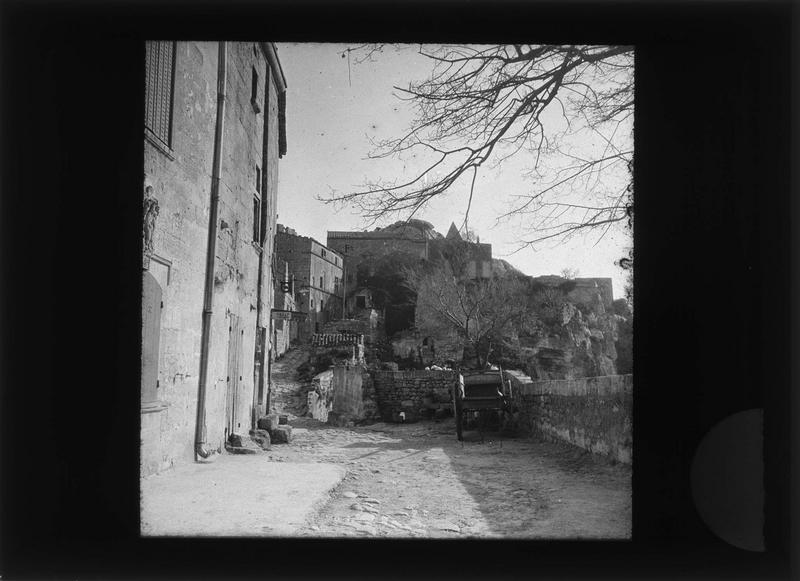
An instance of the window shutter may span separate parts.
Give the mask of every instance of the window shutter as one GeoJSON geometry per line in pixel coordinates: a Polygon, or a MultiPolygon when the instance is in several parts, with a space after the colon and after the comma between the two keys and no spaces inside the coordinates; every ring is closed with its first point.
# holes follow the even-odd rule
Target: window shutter
{"type": "Polygon", "coordinates": [[[171,148],[171,133],[174,75],[175,49],[175,41],[147,41],[146,46],[146,92],[145,125],[162,143],[171,148]]]}

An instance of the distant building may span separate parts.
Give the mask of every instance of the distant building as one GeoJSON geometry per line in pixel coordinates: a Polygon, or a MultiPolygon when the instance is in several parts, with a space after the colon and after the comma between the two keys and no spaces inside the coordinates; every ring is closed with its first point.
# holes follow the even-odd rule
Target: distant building
{"type": "Polygon", "coordinates": [[[295,284],[293,276],[289,274],[289,263],[275,257],[275,263],[283,264],[283,268],[277,268],[274,283],[274,305],[272,311],[272,327],[273,331],[272,348],[270,354],[271,360],[281,357],[299,337],[299,326],[307,319],[307,315],[299,311],[296,304],[294,293],[295,284]]]}
{"type": "Polygon", "coordinates": [[[456,253],[464,263],[463,277],[471,279],[491,279],[494,273],[493,269],[492,246],[489,244],[464,240],[454,223],[452,223],[444,240],[436,240],[432,242],[433,250],[442,254],[444,258],[449,258],[448,254],[456,253]]]}
{"type": "Polygon", "coordinates": [[[357,277],[358,267],[364,263],[374,263],[377,259],[395,253],[403,253],[428,259],[429,254],[428,249],[430,240],[441,236],[434,231],[432,224],[419,220],[412,220],[408,222],[398,222],[386,227],[367,232],[353,231],[328,231],[327,236],[328,246],[339,253],[344,259],[345,283],[345,292],[349,298],[359,287],[357,277]]]}
{"type": "Polygon", "coordinates": [[[141,416],[141,474],[145,476],[223,448],[230,434],[247,434],[264,411],[268,380],[268,357],[273,289],[271,273],[277,185],[277,162],[286,151],[285,124],[285,81],[274,44],[256,42],[197,42],[147,41],[146,48],[144,147],[144,224],[141,416]]]}
{"type": "Polygon", "coordinates": [[[312,238],[299,235],[292,229],[278,224],[275,239],[275,252],[278,260],[288,263],[288,275],[294,279],[294,297],[297,310],[307,313],[307,319],[299,323],[299,336],[301,340],[309,339],[311,334],[319,332],[320,326],[330,320],[342,317],[343,275],[344,257],[312,238]]]}

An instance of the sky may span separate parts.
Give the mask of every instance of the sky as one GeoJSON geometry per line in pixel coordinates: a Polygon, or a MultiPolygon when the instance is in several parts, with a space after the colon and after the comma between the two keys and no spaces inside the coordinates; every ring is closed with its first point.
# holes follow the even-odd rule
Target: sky
{"type": "MultiPolygon", "coordinates": [[[[345,48],[357,45],[310,43],[277,43],[278,53],[287,82],[287,153],[279,163],[277,221],[325,244],[328,230],[363,230],[369,225],[353,207],[338,208],[318,200],[318,196],[362,190],[366,180],[414,178],[421,170],[421,160],[366,159],[375,148],[374,141],[396,137],[407,131],[414,118],[414,111],[408,103],[398,98],[396,86],[407,87],[409,82],[425,79],[431,72],[431,60],[417,52],[418,45],[388,46],[371,61],[357,64],[354,59],[341,58],[345,48]]],[[[554,243],[540,247],[518,249],[522,231],[512,222],[497,222],[497,218],[509,207],[511,196],[529,191],[532,184],[521,175],[527,161],[522,154],[495,168],[482,168],[478,175],[468,223],[483,243],[492,243],[493,257],[504,259],[527,275],[559,274],[564,269],[576,270],[579,277],[611,277],[615,299],[622,296],[628,275],[613,263],[626,254],[631,242],[629,232],[622,228],[610,232],[597,243],[597,236],[578,237],[566,243],[554,243]]],[[[468,201],[468,183],[455,185],[445,197],[434,201],[414,217],[429,221],[439,233],[446,234],[451,223],[463,224],[468,201]]],[[[393,218],[375,225],[382,226],[397,220],[393,218]]]]}

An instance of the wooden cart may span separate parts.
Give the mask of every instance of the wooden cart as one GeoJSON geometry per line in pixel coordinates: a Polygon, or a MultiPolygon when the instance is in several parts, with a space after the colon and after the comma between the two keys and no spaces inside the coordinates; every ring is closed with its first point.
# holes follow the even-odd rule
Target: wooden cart
{"type": "Polygon", "coordinates": [[[501,412],[501,420],[508,408],[510,393],[506,390],[507,382],[501,369],[497,370],[465,371],[459,374],[455,387],[453,400],[457,437],[459,441],[463,440],[464,414],[469,411],[481,413],[487,410],[495,410],[501,412]]]}

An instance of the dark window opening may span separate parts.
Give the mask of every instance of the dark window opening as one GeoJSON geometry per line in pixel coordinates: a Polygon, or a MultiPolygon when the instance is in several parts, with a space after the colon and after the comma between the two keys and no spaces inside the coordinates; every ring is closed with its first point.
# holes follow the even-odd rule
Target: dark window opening
{"type": "Polygon", "coordinates": [[[326,251],[327,250],[323,249],[321,251],[321,255],[324,259],[326,256],[326,251]]]}
{"type": "Polygon", "coordinates": [[[261,183],[262,179],[261,174],[261,170],[257,164],[255,168],[256,170],[256,191],[261,194],[261,183]]]}
{"type": "Polygon", "coordinates": [[[261,238],[260,234],[261,214],[261,202],[258,196],[254,196],[253,201],[253,242],[260,243],[261,238]]]}
{"type": "Polygon", "coordinates": [[[155,138],[170,149],[172,145],[171,138],[172,137],[174,73],[175,65],[175,41],[146,41],[145,116],[145,126],[155,138]]]}
{"type": "Polygon", "coordinates": [[[324,287],[324,281],[323,276],[320,276],[319,281],[319,287],[322,288],[324,287]]]}
{"type": "Polygon", "coordinates": [[[260,113],[260,108],[258,104],[258,74],[254,66],[252,69],[251,95],[251,103],[256,113],[260,113]]]}
{"type": "Polygon", "coordinates": [[[266,237],[267,225],[268,214],[267,209],[267,203],[262,203],[261,222],[261,230],[260,244],[263,246],[266,237]]]}

